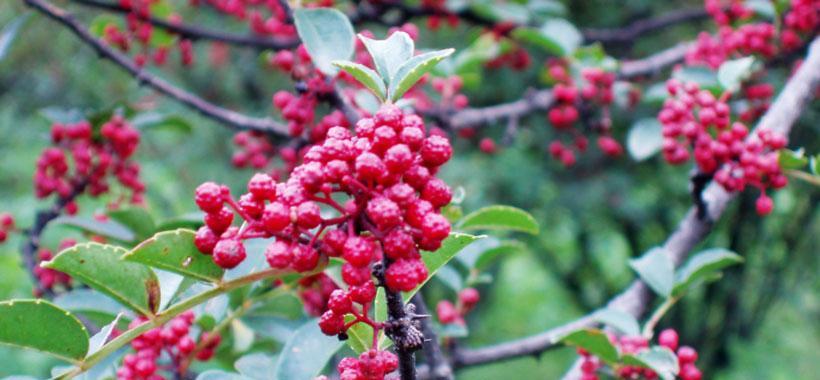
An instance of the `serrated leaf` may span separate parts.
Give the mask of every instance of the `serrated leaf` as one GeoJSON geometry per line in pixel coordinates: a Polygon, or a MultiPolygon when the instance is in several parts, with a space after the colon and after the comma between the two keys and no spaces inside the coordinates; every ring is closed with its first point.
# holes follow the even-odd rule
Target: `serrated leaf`
{"type": "Polygon", "coordinates": [[[54,269],[64,272],[80,280],[92,288],[110,296],[119,302],[143,315],[152,315],[157,311],[160,301],[160,290],[157,277],[149,267],[141,264],[126,261],[119,259],[128,251],[119,247],[94,243],[84,243],[65,249],[50,261],[42,264],[43,267],[54,269]]]}
{"type": "Polygon", "coordinates": [[[330,8],[317,8],[313,9],[299,8],[294,11],[294,21],[299,37],[304,44],[315,66],[326,75],[335,76],[338,70],[331,62],[339,60],[348,60],[352,57],[355,47],[354,42],[354,30],[348,18],[338,10],[330,8]]]}
{"type": "Polygon", "coordinates": [[[474,211],[463,217],[456,227],[461,230],[491,230],[514,231],[525,232],[530,234],[537,235],[539,231],[539,226],[534,217],[524,210],[515,207],[498,205],[493,205],[474,211]]]}
{"type": "Polygon", "coordinates": [[[608,363],[617,363],[619,355],[616,347],[611,343],[607,334],[600,330],[596,329],[583,329],[572,332],[561,338],[561,342],[565,344],[581,348],[603,360],[608,363]]]}
{"type": "Polygon", "coordinates": [[[676,274],[676,279],[674,288],[672,294],[676,296],[684,293],[694,284],[707,277],[715,274],[724,268],[743,262],[743,258],[735,253],[725,249],[717,248],[707,250],[700,252],[689,259],[676,274]]]}
{"type": "Polygon", "coordinates": [[[423,54],[413,57],[402,64],[396,71],[389,84],[388,92],[388,96],[391,101],[395,102],[414,85],[420,80],[422,76],[434,68],[439,62],[453,53],[455,49],[444,49],[423,54]]]}
{"type": "Polygon", "coordinates": [[[533,44],[549,52],[558,56],[568,56],[573,54],[583,41],[583,37],[576,27],[570,22],[564,19],[558,18],[553,18],[545,21],[543,25],[539,28],[517,28],[510,34],[515,38],[533,44]]]}
{"type": "Polygon", "coordinates": [[[82,360],[87,354],[89,347],[89,336],[87,330],[79,320],[68,312],[44,300],[12,300],[0,303],[0,343],[40,351],[68,361],[75,362],[82,360]]]}
{"type": "Polygon", "coordinates": [[[127,207],[107,212],[108,217],[124,226],[134,233],[136,240],[143,240],[149,237],[155,232],[156,226],[154,221],[150,214],[143,208],[139,207],[127,207]]]}
{"type": "Polygon", "coordinates": [[[755,63],[754,57],[751,56],[727,61],[719,67],[717,74],[718,81],[724,90],[735,92],[740,89],[741,84],[751,76],[755,63]]]}
{"type": "Polygon", "coordinates": [[[662,248],[657,247],[648,251],[640,258],[630,260],[629,264],[638,274],[642,280],[660,296],[667,297],[671,294],[675,282],[674,264],[662,248]]]}
{"type": "Polygon", "coordinates": [[[474,241],[486,237],[483,235],[476,236],[468,234],[453,232],[442,242],[442,246],[435,252],[421,251],[422,259],[427,269],[429,274],[428,278],[413,290],[404,294],[404,300],[409,300],[431,278],[437,273],[439,269],[445,265],[457,255],[459,251],[474,241]]]}
{"type": "Polygon", "coordinates": [[[414,41],[404,32],[399,31],[391,34],[387,39],[381,40],[375,40],[359,34],[359,38],[363,43],[368,51],[380,76],[388,86],[391,84],[395,74],[403,64],[413,57],[414,47],[414,41]]]}
{"type": "Polygon", "coordinates": [[[194,244],[195,232],[190,230],[180,229],[173,231],[165,231],[157,234],[141,243],[125,255],[123,259],[147,265],[204,281],[217,282],[222,278],[224,270],[213,262],[212,257],[201,253],[194,244]]]}
{"type": "Polygon", "coordinates": [[[625,312],[615,309],[607,308],[598,311],[594,315],[594,319],[601,323],[616,329],[627,336],[636,336],[640,335],[640,327],[638,322],[635,317],[625,312]]]}
{"type": "Polygon", "coordinates": [[[637,161],[642,161],[652,156],[661,150],[663,142],[662,127],[660,123],[655,118],[645,118],[637,121],[629,130],[627,138],[627,148],[631,156],[637,161]]]}
{"type": "Polygon", "coordinates": [[[358,81],[367,88],[371,90],[372,93],[382,101],[386,98],[386,94],[385,81],[373,70],[361,64],[349,61],[333,61],[332,64],[337,67],[353,76],[358,81]]]}
{"type": "Polygon", "coordinates": [[[301,326],[293,335],[282,350],[278,358],[274,378],[281,380],[305,380],[312,379],[317,376],[331,358],[344,344],[334,337],[324,335],[319,328],[317,319],[311,319],[301,326]]]}
{"type": "Polygon", "coordinates": [[[778,153],[778,163],[782,169],[790,169],[795,170],[804,168],[809,162],[809,160],[805,155],[803,149],[801,149],[794,151],[787,149],[781,149],[778,153]]]}
{"type": "Polygon", "coordinates": [[[665,380],[673,380],[679,372],[678,360],[676,356],[672,351],[665,347],[659,346],[655,346],[650,349],[641,351],[636,354],[627,354],[622,357],[623,364],[653,369],[657,373],[659,377],[665,380]]]}
{"type": "Polygon", "coordinates": [[[57,225],[63,225],[70,226],[91,234],[113,239],[124,242],[132,242],[136,240],[136,234],[124,225],[111,219],[102,221],[92,218],[77,216],[61,216],[54,219],[50,224],[57,225]]]}
{"type": "Polygon", "coordinates": [[[0,30],[0,61],[2,61],[8,53],[20,29],[31,15],[27,13],[15,18],[0,30]]]}

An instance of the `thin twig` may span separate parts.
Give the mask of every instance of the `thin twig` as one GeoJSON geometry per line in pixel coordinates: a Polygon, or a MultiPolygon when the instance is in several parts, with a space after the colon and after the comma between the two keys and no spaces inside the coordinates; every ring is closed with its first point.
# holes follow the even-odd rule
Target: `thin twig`
{"type": "Polygon", "coordinates": [[[147,85],[175,100],[195,110],[208,117],[223,123],[235,130],[252,130],[275,135],[288,136],[288,127],[269,118],[255,118],[223,108],[182,89],[177,87],[139,67],[126,55],[114,49],[89,33],[85,27],[75,20],[72,14],[43,0],[23,0],[26,4],[43,14],[65,26],[70,30],[83,42],[95,49],[100,56],[108,59],[137,79],[140,84],[147,85]]]}

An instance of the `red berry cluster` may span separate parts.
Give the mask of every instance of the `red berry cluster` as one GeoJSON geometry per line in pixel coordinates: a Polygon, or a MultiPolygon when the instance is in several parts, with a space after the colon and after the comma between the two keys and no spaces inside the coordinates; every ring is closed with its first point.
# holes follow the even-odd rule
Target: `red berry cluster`
{"type": "Polygon", "coordinates": [[[744,5],[745,0],[705,0],[704,5],[707,12],[718,25],[728,25],[736,21],[748,19],[752,17],[754,13],[752,9],[748,8],[744,5]]]}
{"type": "MultiPolygon", "coordinates": [[[[37,198],[44,198],[56,193],[60,198],[67,198],[76,187],[83,186],[91,196],[96,197],[110,191],[109,176],[114,176],[122,186],[131,190],[130,202],[135,203],[142,203],[145,187],[139,178],[140,165],[130,160],[137,148],[140,140],[139,132],[120,116],[115,115],[100,127],[97,136],[89,122],[85,121],[74,124],[53,124],[51,131],[52,147],[46,148],[38,159],[34,176],[35,191],[37,198]]],[[[76,205],[72,201],[66,208],[69,213],[76,212],[76,205]]]]}
{"type": "Polygon", "coordinates": [[[333,292],[339,288],[336,284],[330,277],[323,273],[305,277],[299,280],[299,286],[298,297],[302,300],[306,314],[316,317],[320,316],[328,310],[328,303],[333,292]]]}
{"type": "Polygon", "coordinates": [[[238,149],[233,155],[231,161],[234,166],[238,168],[244,168],[248,167],[256,169],[262,169],[266,167],[270,161],[271,157],[275,154],[276,150],[275,146],[271,143],[263,133],[254,131],[243,131],[234,135],[233,142],[238,149]]]}
{"type": "Polygon", "coordinates": [[[740,122],[731,123],[730,107],[727,103],[728,93],[717,100],[709,91],[700,90],[698,86],[692,83],[683,84],[673,79],[667,82],[667,89],[671,96],[666,100],[658,118],[663,126],[663,154],[666,160],[673,164],[682,164],[690,158],[690,146],[700,172],[707,174],[714,174],[714,180],[728,191],[741,191],[748,185],[756,187],[762,192],[758,202],[758,213],[762,215],[768,214],[772,209],[771,200],[765,193],[766,188],[771,187],[777,189],[787,185],[787,179],[779,167],[777,151],[787,146],[785,137],[766,131],[760,131],[754,139],[747,139],[748,128],[740,122]]]}
{"type": "MultiPolygon", "coordinates": [[[[658,345],[666,348],[676,353],[680,370],[676,378],[682,380],[702,380],[702,374],[695,364],[697,353],[693,348],[686,346],[679,347],[679,338],[677,332],[673,329],[666,329],[659,334],[658,345]]],[[[649,342],[646,338],[639,336],[627,336],[617,337],[610,335],[610,341],[617,346],[620,352],[624,354],[634,354],[649,348],[649,342]]],[[[653,380],[658,379],[657,373],[651,369],[637,366],[622,365],[616,368],[615,373],[617,379],[642,379],[653,380]]],[[[581,371],[583,380],[599,380],[598,371],[603,365],[598,358],[579,348],[579,353],[582,357],[581,371]]]]}
{"type": "MultiPolygon", "coordinates": [[[[45,291],[52,291],[59,287],[66,289],[71,289],[72,278],[69,275],[59,271],[37,265],[32,272],[37,279],[37,285],[33,291],[36,297],[40,297],[45,291]]],[[[39,263],[45,262],[53,259],[54,254],[50,249],[42,248],[38,251],[37,258],[39,263]]],[[[76,245],[76,241],[72,239],[65,239],[59,243],[58,252],[76,245]]]]}
{"type": "Polygon", "coordinates": [[[444,325],[454,324],[465,325],[464,317],[473,309],[480,299],[480,293],[475,288],[465,288],[459,292],[457,305],[453,305],[453,303],[447,300],[443,300],[438,303],[436,309],[439,322],[444,325]]]}
{"type": "Polygon", "coordinates": [[[363,353],[357,358],[348,357],[341,360],[336,367],[340,375],[340,380],[380,380],[384,379],[386,375],[398,369],[398,359],[396,355],[388,351],[372,349],[363,353]]]}
{"type": "Polygon", "coordinates": [[[739,114],[739,119],[746,123],[752,123],[759,119],[768,109],[772,98],[774,94],[774,89],[772,85],[767,83],[760,83],[756,84],[749,84],[742,87],[742,94],[747,103],[748,108],[739,114]]]}
{"type": "MultiPolygon", "coordinates": [[[[202,3],[207,3],[212,9],[235,18],[248,23],[253,32],[260,35],[286,38],[295,36],[296,32],[295,27],[287,21],[287,12],[280,1],[262,1],[256,0],[252,1],[232,0],[190,0],[189,3],[193,6],[198,6],[202,3]]],[[[329,7],[333,5],[333,0],[321,0],[321,1],[309,4],[309,6],[329,7]]]]}
{"type": "MultiPolygon", "coordinates": [[[[169,378],[161,374],[164,370],[171,374],[184,372],[189,362],[194,358],[200,361],[206,361],[213,357],[215,350],[221,341],[220,335],[206,332],[200,334],[197,342],[193,337],[192,325],[195,319],[193,311],[186,311],[162,326],[149,330],[132,341],[130,346],[136,352],[124,355],[122,365],[116,372],[117,380],[162,380],[169,378]],[[157,363],[166,359],[170,361],[167,366],[157,363]]],[[[140,317],[131,322],[129,329],[134,328],[148,321],[146,317],[140,317]]]]}
{"type": "Polygon", "coordinates": [[[619,156],[624,152],[621,144],[611,137],[611,120],[609,114],[609,108],[614,101],[613,86],[615,79],[614,73],[606,72],[598,68],[584,68],[581,73],[585,82],[583,87],[579,91],[569,73],[569,64],[566,60],[552,59],[547,64],[550,77],[557,83],[553,89],[555,104],[548,113],[548,119],[551,125],[558,131],[571,134],[573,140],[571,144],[566,144],[558,139],[551,142],[548,149],[550,154],[568,167],[573,165],[576,161],[574,148],[579,152],[585,151],[588,145],[588,139],[573,127],[580,118],[578,104],[582,99],[585,103],[594,105],[601,109],[601,116],[593,125],[593,131],[599,134],[597,142],[599,147],[603,153],[609,156],[619,156]]]}
{"type": "Polygon", "coordinates": [[[10,213],[5,213],[0,213],[0,243],[5,242],[8,238],[9,234],[15,231],[15,221],[13,217],[10,213]]]}
{"type": "MultiPolygon", "coordinates": [[[[148,20],[152,17],[151,7],[156,1],[144,0],[119,0],[119,5],[128,11],[125,18],[126,27],[123,29],[115,23],[108,23],[103,30],[103,39],[111,45],[125,52],[130,51],[134,44],[138,44],[138,52],[133,55],[134,63],[141,68],[150,61],[159,66],[164,65],[167,61],[171,49],[170,45],[157,46],[156,42],[152,40],[155,34],[153,26],[148,20]]],[[[193,60],[191,40],[179,39],[177,44],[180,54],[180,60],[183,65],[190,65],[193,60]]],[[[174,14],[168,17],[168,22],[177,23],[182,21],[178,15],[174,14]]]]}
{"type": "Polygon", "coordinates": [[[782,48],[787,51],[793,50],[799,47],[804,43],[804,38],[813,36],[820,24],[820,3],[816,0],[792,0],[789,9],[785,14],[784,19],[784,27],[781,32],[780,39],[782,48]]]}
{"type": "Polygon", "coordinates": [[[442,27],[442,21],[446,21],[447,25],[455,29],[459,24],[460,20],[457,14],[454,13],[447,8],[446,0],[421,0],[421,7],[435,12],[427,18],[427,24],[430,30],[436,31],[442,27]]]}
{"type": "Polygon", "coordinates": [[[530,67],[532,63],[532,59],[527,50],[519,46],[514,46],[513,48],[486,62],[485,66],[489,69],[497,70],[507,66],[516,71],[523,71],[530,67]]]}

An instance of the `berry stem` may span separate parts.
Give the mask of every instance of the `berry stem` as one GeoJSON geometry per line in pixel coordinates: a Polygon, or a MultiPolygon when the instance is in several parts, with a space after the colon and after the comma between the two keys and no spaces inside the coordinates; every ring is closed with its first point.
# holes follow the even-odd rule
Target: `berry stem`
{"type": "Polygon", "coordinates": [[[661,319],[665,314],[682,296],[670,296],[664,300],[664,301],[653,313],[644,325],[642,332],[642,334],[647,340],[651,339],[654,333],[655,328],[661,319]]]}

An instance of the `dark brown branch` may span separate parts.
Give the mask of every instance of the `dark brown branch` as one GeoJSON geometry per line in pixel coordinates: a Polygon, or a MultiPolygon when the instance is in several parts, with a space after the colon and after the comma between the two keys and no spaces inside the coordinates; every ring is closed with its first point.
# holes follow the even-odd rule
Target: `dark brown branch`
{"type": "Polygon", "coordinates": [[[269,118],[255,118],[218,106],[182,89],[177,87],[137,66],[129,57],[109,46],[89,33],[84,26],[75,20],[72,14],[43,0],[24,0],[25,3],[39,12],[67,27],[82,41],[93,48],[102,57],[108,59],[137,79],[140,84],[147,85],[161,93],[199,112],[205,116],[223,123],[236,130],[252,130],[275,135],[288,136],[288,127],[269,118]]]}
{"type": "MultiPolygon", "coordinates": [[[[454,130],[479,126],[501,120],[514,118],[519,119],[531,113],[547,111],[553,104],[552,90],[547,89],[535,91],[530,89],[521,99],[511,102],[485,107],[469,108],[448,114],[444,111],[439,110],[428,114],[445,126],[454,130]]],[[[623,62],[618,73],[619,78],[628,79],[655,74],[675,64],[682,62],[689,44],[681,44],[650,56],[643,59],[623,62]]]]}
{"type": "MultiPolygon", "coordinates": [[[[757,126],[756,130],[771,130],[781,134],[787,135],[807,103],[813,98],[815,89],[820,82],[820,36],[811,43],[808,56],[801,67],[787,83],[779,96],[757,126]]],[[[466,349],[456,352],[454,356],[454,364],[456,368],[494,362],[526,355],[535,355],[555,347],[559,336],[576,329],[593,326],[595,322],[590,315],[534,336],[477,349],[466,349]]],[[[676,230],[664,243],[663,248],[677,266],[681,264],[693,248],[702,241],[712,230],[713,222],[718,220],[729,202],[735,198],[736,194],[728,193],[718,185],[712,182],[703,193],[703,198],[707,206],[707,218],[699,218],[695,207],[691,208],[676,230]]],[[[630,286],[608,303],[606,307],[618,309],[637,317],[642,315],[652,298],[651,292],[641,280],[635,280],[630,286]]],[[[570,371],[569,379],[576,379],[577,372],[570,371]]],[[[749,139],[755,139],[757,134],[751,133],[749,139]]]]}
{"type": "MultiPolygon", "coordinates": [[[[442,352],[437,336],[432,328],[431,319],[428,317],[421,319],[421,330],[425,338],[423,345],[423,352],[424,352],[428,370],[425,377],[434,380],[453,380],[453,372],[447,359],[442,352]]],[[[417,314],[425,315],[430,315],[420,291],[411,300],[416,307],[417,314]]]]}
{"type": "Polygon", "coordinates": [[[47,225],[61,214],[67,205],[73,201],[80,194],[84,191],[87,185],[87,181],[80,181],[75,185],[70,193],[64,197],[59,197],[50,208],[40,211],[35,214],[34,223],[30,229],[25,232],[25,239],[21,248],[21,254],[23,262],[32,279],[35,289],[39,291],[44,298],[51,299],[55,296],[53,290],[40,287],[35,271],[38,265],[38,252],[40,248],[40,242],[41,236],[47,225]]]}
{"type": "MultiPolygon", "coordinates": [[[[190,40],[209,40],[221,42],[239,46],[278,50],[294,48],[298,46],[299,42],[298,38],[281,38],[253,35],[247,35],[226,33],[161,19],[143,15],[139,12],[133,12],[141,20],[190,40]]],[[[69,0],[73,3],[110,12],[126,14],[133,13],[131,9],[111,2],[94,0],[69,0]]]]}
{"type": "Polygon", "coordinates": [[[630,43],[642,36],[655,31],[671,26],[687,22],[707,19],[709,15],[702,6],[697,8],[675,10],[665,14],[655,17],[638,20],[625,27],[617,28],[587,28],[582,31],[585,41],[590,42],[615,43],[630,43]]]}

